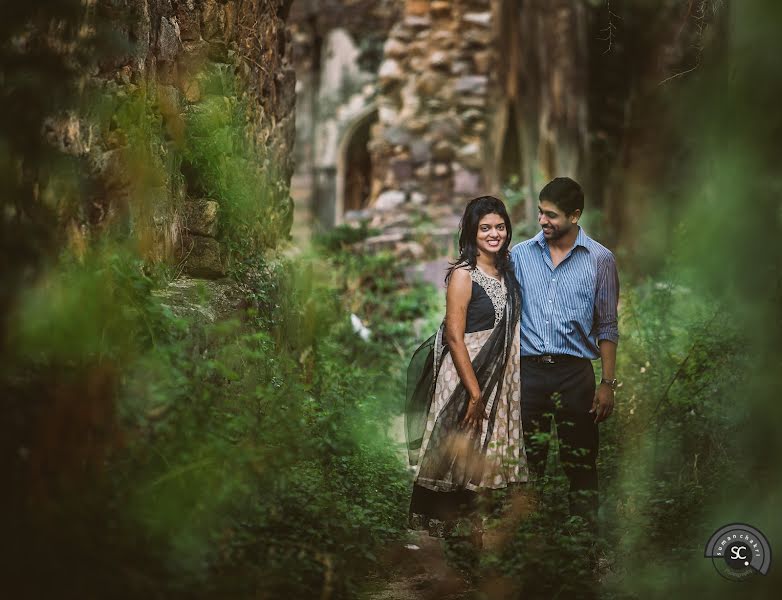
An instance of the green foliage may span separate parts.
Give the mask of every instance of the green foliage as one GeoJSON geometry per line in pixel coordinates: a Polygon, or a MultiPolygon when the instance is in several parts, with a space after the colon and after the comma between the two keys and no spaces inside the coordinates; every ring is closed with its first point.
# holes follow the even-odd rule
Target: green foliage
{"type": "Polygon", "coordinates": [[[543,490],[539,499],[539,508],[521,521],[510,539],[495,556],[488,556],[484,565],[490,575],[503,577],[512,583],[512,587],[519,597],[551,598],[555,597],[578,598],[595,598],[597,583],[592,573],[592,560],[596,552],[596,540],[580,518],[568,516],[567,502],[563,501],[567,495],[567,485],[561,474],[554,483],[543,490]]]}
{"type": "Polygon", "coordinates": [[[159,317],[159,310],[149,298],[153,282],[143,273],[143,262],[120,246],[108,244],[98,251],[92,252],[80,262],[65,256],[60,268],[53,270],[21,295],[12,336],[14,346],[19,355],[29,360],[62,361],[122,360],[135,353],[137,348],[153,341],[155,336],[153,321],[159,317]]]}
{"type": "Polygon", "coordinates": [[[733,481],[739,486],[742,479],[739,463],[743,453],[731,431],[742,426],[746,418],[738,392],[741,375],[749,367],[742,334],[725,316],[725,307],[708,299],[695,288],[684,285],[680,274],[673,270],[665,280],[649,280],[624,291],[618,371],[623,379],[618,391],[616,416],[602,428],[600,469],[603,504],[602,514],[610,544],[617,548],[615,569],[623,586],[638,593],[649,583],[631,576],[651,569],[675,574],[683,559],[696,556],[712,524],[709,505],[727,499],[731,492],[723,486],[725,473],[735,473],[733,481]]]}
{"type": "Polygon", "coordinates": [[[320,233],[316,238],[315,242],[316,246],[328,252],[349,251],[351,245],[362,241],[369,237],[378,233],[378,230],[370,229],[367,221],[362,221],[358,227],[354,227],[346,225],[341,225],[327,231],[320,233]]]}
{"type": "MultiPolygon", "coordinates": [[[[10,536],[19,541],[8,586],[25,583],[33,594],[46,595],[70,578],[85,596],[139,597],[318,596],[326,588],[333,598],[347,598],[384,544],[403,533],[408,479],[395,444],[387,439],[388,417],[395,412],[400,382],[398,344],[410,339],[409,325],[391,320],[425,312],[425,295],[417,291],[399,307],[383,295],[403,280],[399,266],[387,261],[301,258],[297,263],[264,258],[288,233],[288,200],[272,166],[245,136],[246,110],[226,74],[218,71],[199,79],[205,98],[186,115],[183,138],[177,138],[172,115],[163,115],[156,90],[132,87],[91,90],[88,119],[114,148],[120,148],[122,165],[136,185],[128,199],[128,218],[85,238],[79,251],[59,245],[57,258],[41,265],[40,274],[13,288],[13,312],[8,315],[8,349],[0,374],[5,421],[0,435],[9,492],[10,536]],[[220,227],[242,302],[233,319],[211,322],[204,310],[184,311],[160,291],[177,275],[167,266],[145,260],[144,232],[165,212],[177,211],[175,190],[183,179],[190,194],[218,199],[222,210],[220,227]],[[348,312],[367,299],[354,281],[372,282],[372,342],[364,342],[351,328],[348,312]]],[[[89,185],[89,176],[77,165],[70,180],[51,177],[45,192],[70,187],[77,211],[80,187],[89,185]]],[[[194,299],[202,307],[211,301],[208,294],[194,299]]]]}
{"type": "Polygon", "coordinates": [[[237,261],[263,249],[273,247],[280,241],[287,238],[290,226],[291,208],[286,186],[280,179],[274,166],[263,148],[248,137],[247,126],[248,105],[240,99],[231,78],[218,68],[201,76],[204,96],[200,102],[189,107],[185,121],[185,141],[183,170],[192,195],[201,195],[219,201],[221,206],[220,235],[229,248],[231,260],[237,261]]]}
{"type": "MultiPolygon", "coordinates": [[[[59,490],[58,506],[90,495],[126,538],[116,549],[112,534],[101,534],[92,541],[107,558],[156,563],[158,574],[129,586],[129,597],[153,589],[175,595],[267,594],[317,595],[327,582],[335,597],[350,597],[355,582],[375,559],[378,547],[402,533],[407,497],[407,477],[394,446],[385,438],[391,392],[378,394],[389,365],[380,352],[362,366],[353,362],[368,346],[346,326],[347,318],[337,302],[320,302],[336,293],[329,282],[309,280],[307,271],[290,264],[262,267],[247,285],[256,291],[245,319],[204,324],[195,317],[176,316],[152,294],[152,281],[143,274],[140,261],[106,245],[82,262],[68,260],[42,285],[28,293],[15,338],[22,360],[34,360],[45,368],[77,362],[91,368],[108,360],[121,367],[121,380],[115,402],[126,443],[115,447],[101,488],[59,490]]],[[[63,508],[73,523],[58,526],[64,530],[91,526],[63,508]]],[[[75,555],[88,551],[77,544],[68,550],[75,555]]],[[[96,591],[104,582],[98,577],[90,584],[96,591]]],[[[31,551],[39,540],[29,539],[31,551]]]]}

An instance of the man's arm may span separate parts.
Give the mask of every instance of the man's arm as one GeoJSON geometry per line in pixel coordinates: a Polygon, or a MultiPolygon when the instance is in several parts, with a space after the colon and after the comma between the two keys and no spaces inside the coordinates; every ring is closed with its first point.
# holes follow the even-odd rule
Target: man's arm
{"type": "MultiPolygon", "coordinates": [[[[619,335],[618,328],[618,308],[619,286],[618,273],[613,255],[609,254],[600,271],[596,293],[595,315],[597,322],[597,333],[602,369],[602,375],[603,379],[611,380],[615,378],[616,354],[619,335]]],[[[609,384],[601,382],[597,388],[592,407],[590,412],[595,414],[595,422],[599,423],[609,417],[613,411],[614,403],[614,390],[609,384]]]]}
{"type": "MultiPolygon", "coordinates": [[[[590,413],[595,413],[595,423],[599,423],[607,418],[612,414],[614,406],[614,389],[607,383],[601,382],[597,388],[590,413]]],[[[600,340],[599,345],[603,379],[611,380],[615,378],[615,370],[617,343],[607,340],[600,340]]]]}
{"type": "Polygon", "coordinates": [[[514,272],[515,277],[520,287],[522,283],[521,272],[520,249],[520,245],[516,244],[511,248],[509,253],[510,257],[511,265],[514,272]]]}

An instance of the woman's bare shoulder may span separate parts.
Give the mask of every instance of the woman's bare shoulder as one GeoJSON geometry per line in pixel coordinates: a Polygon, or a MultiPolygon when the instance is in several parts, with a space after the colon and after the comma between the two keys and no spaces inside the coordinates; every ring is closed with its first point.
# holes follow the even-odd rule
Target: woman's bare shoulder
{"type": "Polygon", "coordinates": [[[469,274],[474,269],[469,263],[465,261],[454,263],[453,268],[453,273],[462,272],[460,273],[465,273],[469,274]]]}
{"type": "Polygon", "coordinates": [[[456,265],[452,271],[448,283],[448,291],[469,291],[472,287],[471,267],[466,263],[464,264],[456,265]]]}

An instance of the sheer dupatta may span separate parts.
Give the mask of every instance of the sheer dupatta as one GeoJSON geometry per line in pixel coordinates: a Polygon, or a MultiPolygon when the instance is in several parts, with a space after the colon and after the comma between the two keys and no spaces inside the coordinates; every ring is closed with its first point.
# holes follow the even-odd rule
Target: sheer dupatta
{"type": "MultiPolygon", "coordinates": [[[[484,434],[460,435],[459,426],[467,411],[469,396],[463,385],[459,383],[436,418],[424,456],[420,455],[428,417],[440,367],[449,350],[443,336],[444,321],[436,333],[424,342],[415,352],[408,367],[407,378],[405,421],[409,462],[412,466],[420,463],[419,474],[431,479],[440,479],[442,474],[449,472],[449,480],[453,489],[461,489],[467,484],[478,485],[482,475],[482,460],[496,420],[497,402],[493,403],[489,413],[487,427],[484,434]],[[460,439],[455,446],[454,439],[460,439]]],[[[472,364],[484,401],[501,392],[502,376],[510,356],[514,334],[520,318],[520,295],[513,276],[506,278],[506,303],[503,317],[495,326],[489,337],[473,360],[472,364]]]]}

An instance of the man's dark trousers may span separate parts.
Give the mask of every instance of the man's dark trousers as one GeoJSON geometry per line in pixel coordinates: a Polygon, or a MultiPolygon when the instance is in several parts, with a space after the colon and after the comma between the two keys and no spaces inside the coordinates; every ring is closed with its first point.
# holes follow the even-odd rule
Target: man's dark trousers
{"type": "Polygon", "coordinates": [[[552,416],[556,420],[561,464],[570,483],[569,503],[571,515],[583,516],[592,527],[596,527],[598,499],[598,480],[596,466],[599,435],[591,410],[596,388],[593,368],[590,360],[574,357],[554,357],[554,364],[533,361],[530,357],[521,356],[521,389],[522,423],[528,463],[533,473],[540,479],[545,471],[548,448],[548,435],[543,441],[534,437],[536,433],[550,433],[552,416]]]}

